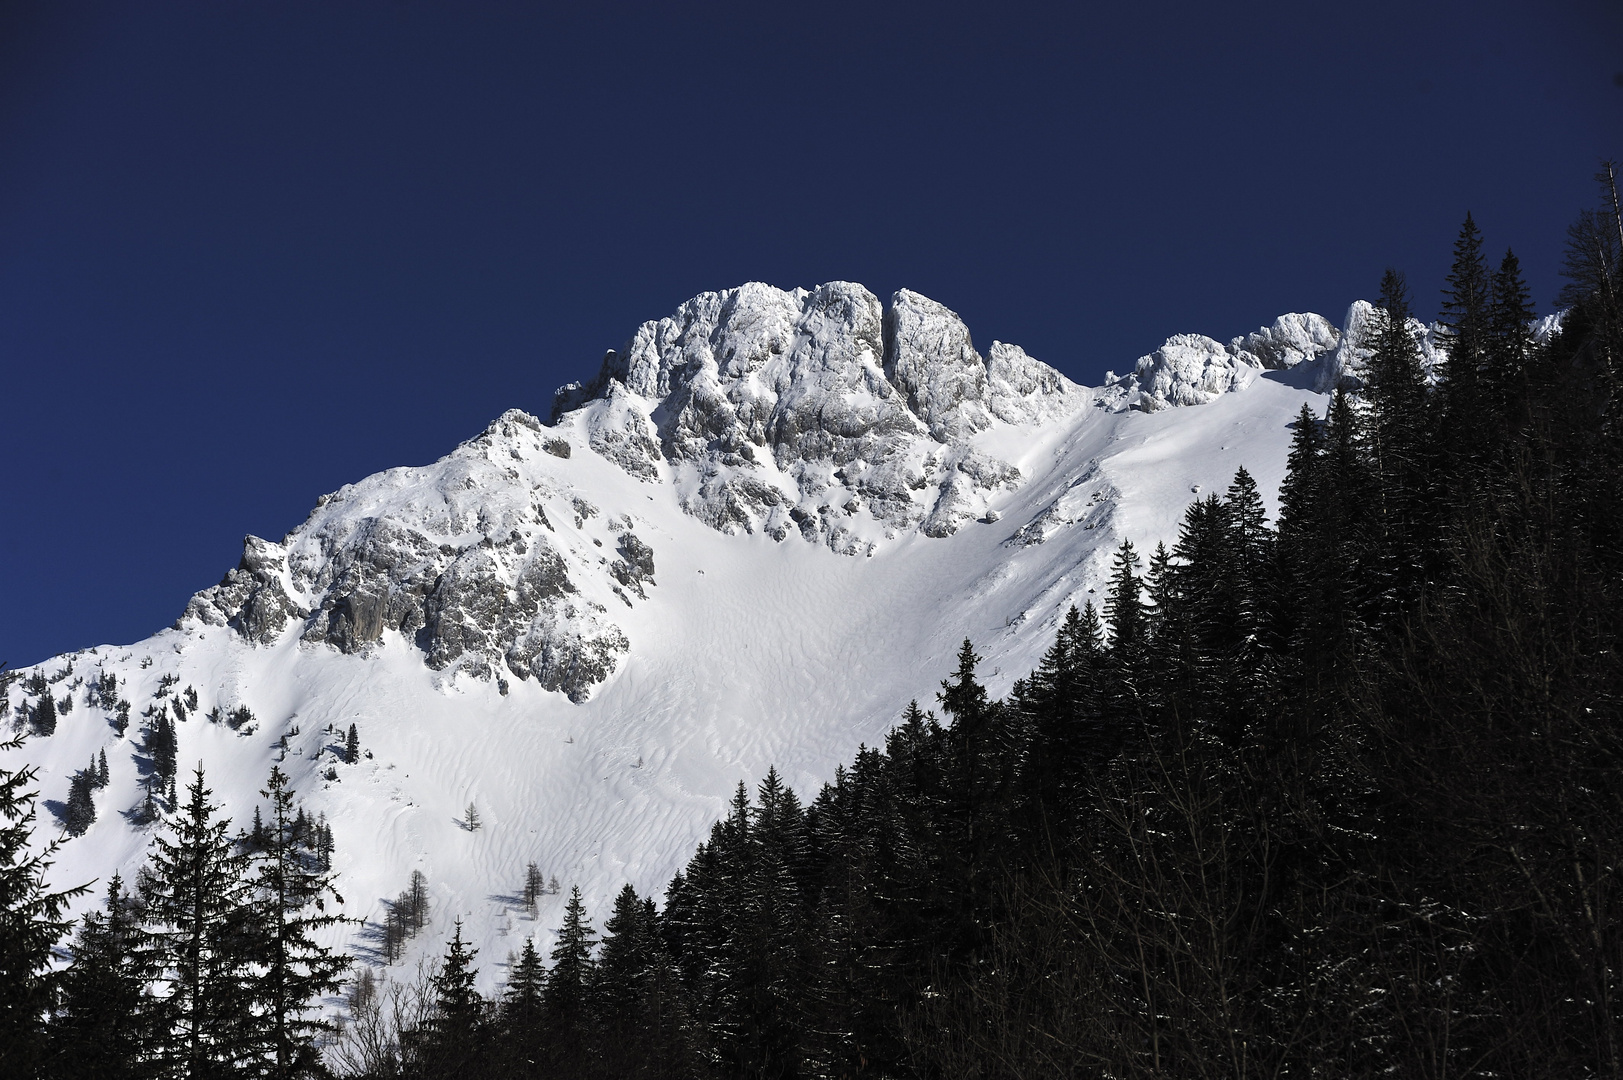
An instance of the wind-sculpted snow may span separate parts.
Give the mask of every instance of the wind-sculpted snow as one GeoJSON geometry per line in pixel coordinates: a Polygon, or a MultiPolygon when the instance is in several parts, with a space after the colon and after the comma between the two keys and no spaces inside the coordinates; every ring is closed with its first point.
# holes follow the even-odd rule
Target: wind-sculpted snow
{"type": "Polygon", "coordinates": [[[38,764],[47,809],[64,797],[71,774],[105,749],[112,775],[89,831],[64,845],[53,873],[60,885],[136,871],[153,834],[133,816],[152,766],[142,729],[161,708],[174,714],[182,768],[201,760],[228,814],[246,823],[273,761],[334,829],[346,913],[368,923],[331,932],[371,963],[384,904],[417,868],[429,879],[432,922],[407,957],[438,952],[459,917],[494,986],[502,956],[558,924],[563,896],[548,896],[533,916],[513,897],[529,861],[583,891],[598,916],[623,882],[656,894],[685,861],[740,779],[757,781],[771,764],[806,797],[862,744],[877,745],[911,698],[929,708],[964,636],[973,639],[990,692],[1001,695],[1037,664],[1069,607],[1101,599],[1115,547],[1175,541],[1185,505],[1247,467],[1273,507],[1294,419],[1304,402],[1323,414],[1313,381],[1359,371],[1360,355],[1318,316],[1292,315],[1228,345],[1193,335],[1175,338],[1107,388],[1083,389],[1014,346],[994,342],[983,356],[955,313],[914,293],[898,293],[888,311],[862,286],[839,283],[789,292],[755,284],[695,298],[606,357],[596,380],[560,390],[549,425],[515,409],[435,464],[377,473],[328,496],[280,542],[248,537],[238,567],[193,598],[175,626],[137,644],[52,658],[0,689],[0,723],[21,723],[38,706],[39,675],[64,709],[54,733],[3,757],[38,764]],[[336,755],[352,722],[365,752],[353,763],[336,755]],[[486,824],[474,833],[459,824],[470,801],[486,824]]]}

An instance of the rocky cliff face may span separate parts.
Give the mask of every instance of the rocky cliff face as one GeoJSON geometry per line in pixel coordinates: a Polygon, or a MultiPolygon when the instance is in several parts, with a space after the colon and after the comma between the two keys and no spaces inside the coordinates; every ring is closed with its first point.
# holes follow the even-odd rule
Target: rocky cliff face
{"type": "Polygon", "coordinates": [[[940,538],[984,513],[988,495],[1020,483],[1018,468],[973,449],[970,439],[993,426],[1042,423],[1073,414],[1089,401],[1089,393],[1016,347],[995,342],[983,358],[961,319],[945,306],[906,290],[896,293],[888,310],[861,285],[838,282],[788,292],[757,283],[696,297],[668,318],[644,324],[623,349],[609,353],[592,383],[565,386],[554,399],[553,422],[576,412],[585,414],[593,448],[639,478],[676,483],[685,510],[722,532],[763,532],[780,540],[794,534],[844,553],[872,552],[875,543],[912,528],[940,538]]]}

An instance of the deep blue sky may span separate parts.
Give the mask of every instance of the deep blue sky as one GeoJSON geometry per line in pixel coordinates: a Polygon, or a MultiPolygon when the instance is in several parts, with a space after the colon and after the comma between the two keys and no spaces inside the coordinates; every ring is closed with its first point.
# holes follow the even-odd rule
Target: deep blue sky
{"type": "Polygon", "coordinates": [[[1087,383],[1183,330],[1230,337],[1294,309],[1339,316],[1391,263],[1406,271],[1429,317],[1461,216],[1473,210],[1494,248],[1516,247],[1543,311],[1554,297],[1565,225],[1593,200],[1596,160],[1623,154],[1623,14],[1609,3],[1301,4],[964,5],[796,2],[732,7],[690,4],[128,3],[0,6],[0,659],[23,665],[71,648],[138,639],[173,620],[189,595],[235,564],[244,532],[279,538],[326,492],[383,467],[432,461],[510,405],[545,413],[556,385],[592,374],[603,351],[694,293],[756,279],[787,287],[851,278],[882,294],[913,287],[961,311],[980,344],[1009,339],[1087,383]]]}

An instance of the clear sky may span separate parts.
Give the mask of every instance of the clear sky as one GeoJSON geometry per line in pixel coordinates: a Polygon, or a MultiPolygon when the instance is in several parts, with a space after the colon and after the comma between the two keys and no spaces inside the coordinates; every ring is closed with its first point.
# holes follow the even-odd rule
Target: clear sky
{"type": "Polygon", "coordinates": [[[546,414],[555,386],[593,373],[603,352],[695,293],[759,279],[783,287],[856,279],[883,296],[908,286],[959,310],[981,346],[1006,339],[1089,384],[1181,331],[1229,338],[1295,309],[1339,318],[1392,264],[1408,273],[1422,315],[1432,316],[1454,233],[1470,209],[1495,250],[1517,249],[1543,312],[1551,309],[1567,222],[1594,199],[1597,160],[1623,155],[1623,4],[1576,2],[1282,4],[544,4],[367,2],[42,3],[0,4],[0,661],[23,665],[78,646],[135,640],[173,621],[189,596],[235,564],[245,532],[280,538],[327,492],[381,468],[432,461],[509,406],[546,414]]]}

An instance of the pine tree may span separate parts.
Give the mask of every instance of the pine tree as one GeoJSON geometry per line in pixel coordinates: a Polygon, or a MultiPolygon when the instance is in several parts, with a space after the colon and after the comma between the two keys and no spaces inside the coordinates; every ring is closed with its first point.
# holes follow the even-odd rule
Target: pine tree
{"type": "Polygon", "coordinates": [[[617,895],[611,915],[605,923],[600,953],[594,972],[593,1005],[607,1028],[604,1046],[611,1047],[635,1040],[643,981],[651,963],[651,952],[654,942],[648,938],[643,919],[643,904],[633,888],[627,883],[617,895]]]}
{"type": "Polygon", "coordinates": [[[578,888],[574,887],[566,904],[563,923],[550,956],[552,963],[543,993],[543,1004],[556,1071],[566,1074],[584,1069],[590,1046],[592,1015],[590,998],[594,975],[593,946],[595,937],[578,888]]]}
{"type": "Polygon", "coordinates": [[[96,820],[96,811],[92,794],[95,777],[94,763],[91,770],[76,772],[71,779],[63,819],[65,831],[72,836],[81,836],[96,820]]]}
{"type": "Polygon", "coordinates": [[[229,820],[219,819],[200,765],[188,787],[188,801],[167,821],[167,834],[155,838],[151,864],[140,885],[153,941],[162,956],[163,970],[159,977],[174,1028],[156,1035],[165,1069],[193,1079],[224,1075],[254,1059],[266,1039],[263,1025],[256,1013],[252,983],[257,952],[256,914],[247,891],[248,858],[229,837],[229,820]]]}
{"type": "Polygon", "coordinates": [[[418,1033],[412,1071],[421,1076],[447,1080],[463,1077],[482,1077],[486,1075],[483,1048],[486,1034],[485,1002],[474,986],[478,972],[473,963],[478,950],[469,949],[461,937],[461,922],[459,918],[455,923],[453,938],[431,982],[434,993],[433,1010],[425,1030],[418,1033]]]}
{"type": "Polygon", "coordinates": [[[105,749],[99,750],[96,771],[96,785],[103,788],[107,786],[110,780],[110,776],[105,749]]]}
{"type": "Polygon", "coordinates": [[[49,1075],[60,1080],[141,1080],[158,1075],[152,1051],[152,1032],[167,1030],[162,1003],[149,992],[149,985],[157,974],[154,951],[148,946],[139,908],[116,873],[111,879],[103,909],[86,913],[72,948],[72,962],[62,974],[60,990],[51,1020],[51,1054],[49,1075]]]}
{"type": "Polygon", "coordinates": [[[351,960],[316,941],[315,936],[328,927],[349,921],[324,907],[328,898],[343,905],[331,876],[292,833],[294,794],[285,775],[274,764],[262,796],[270,802],[270,821],[263,826],[263,845],[254,861],[253,887],[260,971],[253,983],[257,1014],[264,1026],[265,1049],[271,1064],[267,1075],[277,1080],[287,1080],[320,1072],[319,1036],[334,1029],[322,1016],[310,1014],[322,995],[337,990],[351,960]]]}
{"type": "MultiPolygon", "coordinates": [[[[16,771],[0,767],[0,1076],[29,1080],[40,1075],[45,1047],[44,1014],[56,981],[49,973],[52,948],[71,924],[62,916],[69,902],[87,891],[87,886],[53,893],[44,880],[58,846],[54,842],[30,851],[30,842],[34,829],[36,792],[28,790],[37,775],[31,766],[16,771]]],[[[23,737],[0,742],[0,753],[13,753],[24,745],[23,737]]]]}
{"type": "Polygon", "coordinates": [[[512,1075],[523,1078],[542,1076],[543,1050],[545,1032],[542,1015],[542,1004],[546,974],[532,939],[526,938],[520,956],[512,966],[500,1005],[500,1050],[512,1075]]]}
{"type": "Polygon", "coordinates": [[[1112,635],[1112,652],[1119,658],[1131,660],[1143,645],[1146,634],[1146,621],[1141,597],[1142,581],[1137,572],[1141,561],[1130,541],[1124,540],[1113,561],[1111,580],[1104,614],[1112,635]]]}
{"type": "Polygon", "coordinates": [[[1370,445],[1377,474],[1381,532],[1379,541],[1394,574],[1400,602],[1411,601],[1424,571],[1422,556],[1433,538],[1431,524],[1434,439],[1427,410],[1427,391],[1418,348],[1410,326],[1410,312],[1406,285],[1401,275],[1389,268],[1382,280],[1379,305],[1382,315],[1370,363],[1368,398],[1371,406],[1370,445]]]}
{"type": "Polygon", "coordinates": [[[32,727],[34,732],[41,736],[47,737],[55,733],[58,720],[58,713],[54,699],[47,690],[41,697],[33,712],[32,727]]]}
{"type": "Polygon", "coordinates": [[[409,880],[407,895],[409,904],[408,913],[410,925],[413,931],[420,931],[425,926],[429,912],[429,901],[426,885],[426,878],[420,870],[413,870],[409,880]]]}
{"type": "Polygon", "coordinates": [[[162,781],[171,780],[176,774],[176,757],[178,748],[175,730],[166,708],[160,708],[155,715],[148,735],[146,747],[151,758],[155,775],[162,781]]]}
{"type": "Polygon", "coordinates": [[[1526,365],[1533,345],[1530,328],[1535,312],[1514,251],[1507,251],[1492,280],[1492,300],[1489,311],[1484,384],[1485,394],[1504,421],[1518,420],[1505,414],[1513,401],[1525,400],[1526,365]]]}
{"type": "Polygon", "coordinates": [[[545,882],[542,873],[533,861],[527,864],[522,894],[524,907],[532,917],[537,913],[538,899],[545,891],[545,882]]]}
{"type": "Polygon", "coordinates": [[[1481,379],[1486,357],[1491,286],[1487,265],[1482,252],[1482,234],[1468,213],[1454,248],[1454,261],[1447,279],[1440,322],[1443,328],[1442,343],[1448,352],[1447,377],[1443,387],[1448,410],[1449,441],[1464,460],[1474,460],[1480,435],[1483,408],[1481,379]]]}
{"type": "Polygon", "coordinates": [[[352,723],[349,727],[346,739],[344,756],[347,763],[354,764],[358,762],[360,754],[357,724],[352,723]]]}

